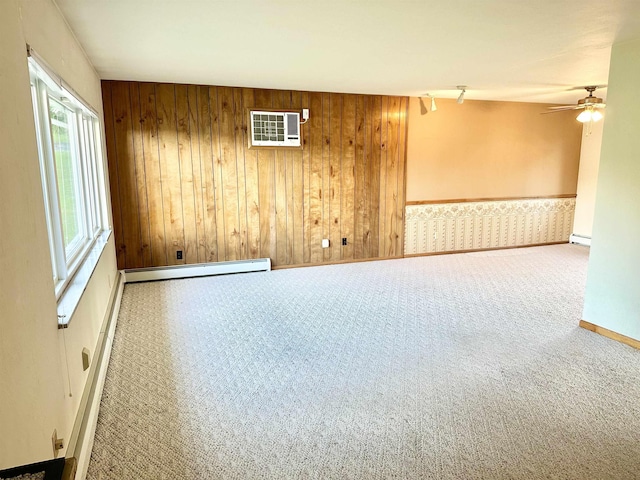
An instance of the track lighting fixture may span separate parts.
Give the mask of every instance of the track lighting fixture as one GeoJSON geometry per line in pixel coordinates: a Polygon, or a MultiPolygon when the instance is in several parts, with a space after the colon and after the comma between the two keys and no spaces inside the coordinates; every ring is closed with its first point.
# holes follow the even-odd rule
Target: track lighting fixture
{"type": "Polygon", "coordinates": [[[429,111],[433,112],[437,110],[437,104],[436,106],[435,96],[432,95],[426,92],[423,96],[419,97],[420,103],[421,114],[424,115],[428,113],[429,113],[429,111]],[[425,97],[430,99],[431,100],[430,105],[430,110],[428,110],[426,105],[425,104],[424,99],[425,97]]]}
{"type": "Polygon", "coordinates": [[[461,92],[457,100],[457,102],[458,104],[462,104],[464,101],[464,96],[466,92],[466,86],[464,85],[461,85],[457,86],[457,89],[461,90],[461,92]]]}

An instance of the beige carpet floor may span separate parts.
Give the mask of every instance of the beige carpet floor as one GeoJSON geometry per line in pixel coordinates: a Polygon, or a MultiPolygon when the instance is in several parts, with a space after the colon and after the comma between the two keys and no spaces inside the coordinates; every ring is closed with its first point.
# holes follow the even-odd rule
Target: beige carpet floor
{"type": "Polygon", "coordinates": [[[95,479],[640,479],[640,351],[579,328],[589,249],[580,246],[562,245],[545,247],[362,263],[126,285],[87,478],[95,479]]]}

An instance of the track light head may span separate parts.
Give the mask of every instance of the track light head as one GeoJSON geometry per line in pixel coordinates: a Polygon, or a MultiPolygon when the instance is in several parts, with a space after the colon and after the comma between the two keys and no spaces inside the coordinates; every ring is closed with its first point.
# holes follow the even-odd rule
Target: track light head
{"type": "Polygon", "coordinates": [[[421,116],[422,115],[424,115],[430,112],[433,112],[437,110],[437,107],[434,95],[427,93],[425,93],[425,94],[419,97],[420,103],[421,116]],[[426,98],[431,100],[430,105],[430,110],[427,109],[427,106],[424,101],[425,97],[426,98]]]}
{"type": "Polygon", "coordinates": [[[420,108],[420,114],[422,115],[426,115],[428,112],[427,106],[426,105],[423,98],[429,94],[425,94],[425,96],[421,96],[417,98],[419,98],[420,108]]]}
{"type": "Polygon", "coordinates": [[[461,90],[461,92],[457,100],[458,105],[459,104],[462,104],[464,101],[464,96],[466,92],[466,85],[459,85],[458,87],[457,85],[457,89],[461,90]]]}

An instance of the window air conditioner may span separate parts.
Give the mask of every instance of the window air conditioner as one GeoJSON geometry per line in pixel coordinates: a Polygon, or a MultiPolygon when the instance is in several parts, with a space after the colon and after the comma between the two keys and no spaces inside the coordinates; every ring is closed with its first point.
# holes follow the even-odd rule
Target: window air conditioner
{"type": "Polygon", "coordinates": [[[258,146],[298,147],[301,145],[300,126],[300,114],[296,112],[250,111],[251,127],[251,146],[258,146]]]}

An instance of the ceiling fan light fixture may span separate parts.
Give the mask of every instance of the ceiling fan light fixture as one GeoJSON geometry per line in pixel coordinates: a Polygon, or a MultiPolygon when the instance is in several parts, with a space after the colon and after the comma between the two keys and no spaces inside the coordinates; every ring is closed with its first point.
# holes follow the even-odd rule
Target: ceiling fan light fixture
{"type": "Polygon", "coordinates": [[[456,87],[458,88],[457,89],[461,90],[461,92],[458,98],[457,97],[457,102],[458,104],[462,104],[464,101],[464,96],[466,92],[466,86],[462,85],[460,85],[456,87]]]}
{"type": "Polygon", "coordinates": [[[577,121],[584,123],[588,122],[592,120],[592,112],[589,110],[584,109],[577,117],[577,121]]]}
{"type": "Polygon", "coordinates": [[[603,117],[602,113],[597,110],[592,106],[588,106],[578,115],[577,120],[583,123],[590,122],[596,122],[602,119],[603,117]]]}

